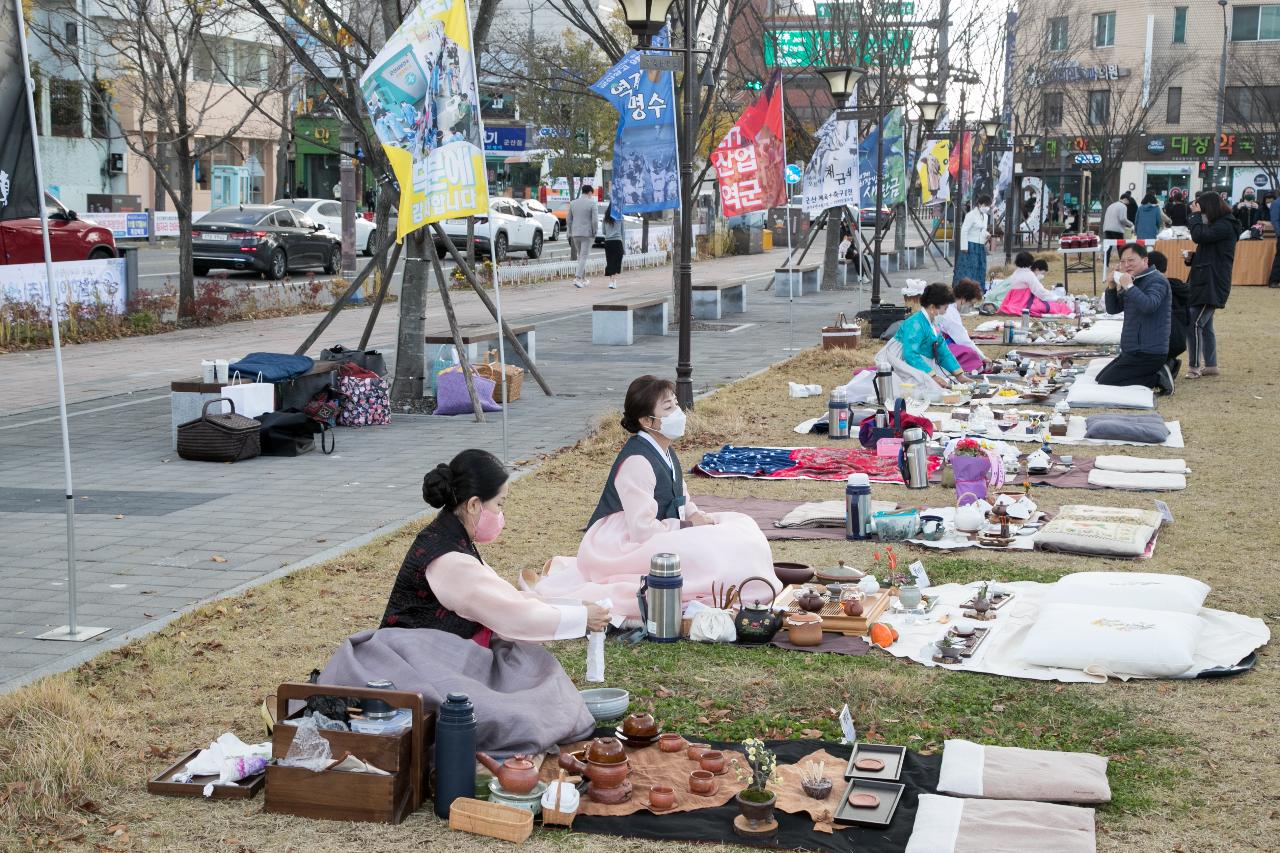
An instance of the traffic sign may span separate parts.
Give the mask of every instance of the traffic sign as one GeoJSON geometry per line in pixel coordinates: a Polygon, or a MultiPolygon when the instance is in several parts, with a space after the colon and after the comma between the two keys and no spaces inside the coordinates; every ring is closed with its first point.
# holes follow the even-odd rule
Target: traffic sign
{"type": "Polygon", "coordinates": [[[1095,153],[1078,153],[1074,155],[1074,163],[1077,165],[1100,165],[1102,161],[1102,155],[1095,153]]]}
{"type": "Polygon", "coordinates": [[[785,179],[787,184],[796,184],[800,182],[802,178],[802,169],[797,164],[788,164],[785,169],[785,179]]]}
{"type": "Polygon", "coordinates": [[[683,66],[683,58],[679,56],[658,54],[642,54],[640,58],[640,69],[646,71],[679,71],[683,66]]]}

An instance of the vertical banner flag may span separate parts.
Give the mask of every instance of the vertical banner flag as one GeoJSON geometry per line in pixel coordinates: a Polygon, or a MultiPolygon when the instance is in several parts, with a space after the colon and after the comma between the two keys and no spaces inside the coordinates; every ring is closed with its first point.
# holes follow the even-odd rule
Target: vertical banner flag
{"type": "Polygon", "coordinates": [[[948,170],[950,178],[950,185],[958,188],[959,192],[958,196],[961,202],[969,196],[973,180],[972,157],[973,133],[965,130],[961,135],[961,142],[958,150],[951,151],[948,160],[948,170]],[[959,178],[958,171],[961,167],[963,163],[963,182],[958,182],[959,178]]]}
{"type": "Polygon", "coordinates": [[[16,3],[6,0],[0,10],[0,220],[39,216],[38,190],[35,179],[33,141],[26,98],[26,75],[21,54],[17,28],[23,24],[17,19],[16,3]]]}
{"type": "MultiPolygon", "coordinates": [[[[674,84],[673,73],[645,71],[640,68],[641,51],[630,50],[591,87],[591,91],[607,100],[620,114],[614,146],[614,157],[610,201],[624,214],[653,212],[680,208],[679,165],[676,137],[674,84]]],[[[665,29],[652,41],[655,46],[666,45],[670,33],[665,29]]]]}
{"type": "Polygon", "coordinates": [[[786,203],[786,187],[784,177],[786,154],[783,139],[783,114],[781,72],[776,70],[759,97],[749,106],[713,152],[711,158],[719,184],[723,216],[730,217],[780,206],[786,203]]]}
{"type": "MultiPolygon", "coordinates": [[[[858,134],[855,121],[838,119],[834,111],[817,132],[817,144],[811,158],[804,171],[802,205],[804,212],[811,216],[830,208],[858,204],[860,191],[858,134]]],[[[856,94],[849,99],[846,108],[856,108],[856,94]]]]}
{"type": "Polygon", "coordinates": [[[891,207],[905,201],[906,197],[903,121],[902,108],[896,108],[885,115],[883,126],[884,137],[883,160],[878,169],[876,162],[879,128],[873,127],[861,143],[859,151],[861,197],[860,208],[875,209],[877,183],[883,175],[884,185],[882,201],[885,206],[891,207]]]}
{"type": "Polygon", "coordinates": [[[941,139],[939,140],[926,140],[923,144],[917,165],[920,181],[922,202],[927,205],[946,201],[949,196],[949,175],[947,167],[950,145],[949,140],[941,139]]]}
{"type": "Polygon", "coordinates": [[[400,188],[397,234],[400,239],[425,225],[445,219],[488,213],[488,196],[479,101],[466,0],[421,0],[383,47],[359,81],[374,129],[388,156],[400,188]]]}

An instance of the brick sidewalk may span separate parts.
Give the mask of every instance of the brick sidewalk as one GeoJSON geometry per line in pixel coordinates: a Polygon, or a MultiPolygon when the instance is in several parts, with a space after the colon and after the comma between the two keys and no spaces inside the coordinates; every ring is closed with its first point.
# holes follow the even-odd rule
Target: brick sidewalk
{"type": "MultiPolygon", "coordinates": [[[[422,514],[421,473],[467,446],[501,452],[500,415],[478,425],[469,417],[394,416],[390,426],[338,430],[335,454],[259,459],[233,465],[205,465],[178,460],[170,446],[167,381],[192,374],[201,357],[239,354],[254,349],[290,351],[312,326],[315,318],[289,318],[67,348],[66,362],[71,403],[71,443],[76,484],[80,623],[112,629],[96,641],[78,644],[34,640],[34,636],[66,622],[66,570],[59,429],[49,353],[0,355],[8,405],[20,406],[0,416],[0,561],[6,583],[0,595],[0,691],[70,667],[128,639],[157,629],[179,612],[228,592],[339,553],[422,514]]],[[[504,308],[511,320],[538,323],[538,362],[557,395],[546,398],[531,380],[509,412],[510,460],[515,463],[575,442],[603,412],[619,407],[627,382],[642,372],[674,375],[676,337],[642,337],[630,348],[591,345],[590,303],[636,293],[662,293],[670,287],[670,268],[635,273],[617,295],[598,285],[583,291],[565,283],[504,293],[504,308]],[[580,370],[584,354],[591,358],[592,371],[580,370]]],[[[749,287],[747,313],[724,318],[745,327],[736,332],[696,332],[692,338],[695,390],[700,392],[743,377],[789,356],[788,301],[762,291],[764,279],[749,287]]],[[[794,303],[795,343],[804,346],[816,343],[816,331],[837,313],[866,307],[868,294],[842,291],[798,298],[794,303]]],[[[778,253],[697,264],[696,279],[739,279],[771,270],[782,259],[778,253]]],[[[345,311],[320,343],[357,342],[365,311],[345,311]]],[[[479,301],[460,292],[458,310],[463,323],[483,318],[479,301]]],[[[374,345],[394,341],[395,306],[379,322],[374,345]]],[[[428,328],[441,328],[441,313],[432,302],[428,328]]]]}

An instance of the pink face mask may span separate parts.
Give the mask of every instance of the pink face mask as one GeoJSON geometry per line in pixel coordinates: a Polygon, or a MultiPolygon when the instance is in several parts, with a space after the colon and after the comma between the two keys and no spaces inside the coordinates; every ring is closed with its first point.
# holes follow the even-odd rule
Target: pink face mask
{"type": "Polygon", "coordinates": [[[505,524],[505,518],[502,512],[494,513],[482,507],[473,538],[475,542],[483,544],[495,541],[501,533],[505,524]]]}

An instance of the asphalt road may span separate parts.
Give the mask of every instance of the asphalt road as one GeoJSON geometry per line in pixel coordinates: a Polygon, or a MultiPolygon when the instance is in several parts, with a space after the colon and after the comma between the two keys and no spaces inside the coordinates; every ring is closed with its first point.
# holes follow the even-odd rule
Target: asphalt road
{"type": "MultiPolygon", "coordinates": [[[[151,247],[144,244],[139,254],[139,287],[144,290],[162,290],[167,282],[177,286],[178,272],[178,251],[177,246],[151,247]]],[[[540,260],[568,260],[570,256],[568,241],[563,235],[559,240],[545,244],[540,260]]],[[[257,272],[216,271],[216,280],[226,280],[249,283],[264,281],[257,272]]],[[[399,264],[392,280],[391,293],[398,293],[404,264],[399,264]]],[[[357,270],[361,269],[368,259],[358,254],[357,259],[357,270]]],[[[447,259],[442,262],[446,270],[454,268],[453,260],[447,259]]],[[[592,254],[603,253],[603,248],[594,248],[592,254]]],[[[515,258],[522,258],[522,254],[516,254],[515,258]]]]}

